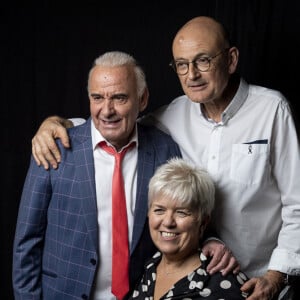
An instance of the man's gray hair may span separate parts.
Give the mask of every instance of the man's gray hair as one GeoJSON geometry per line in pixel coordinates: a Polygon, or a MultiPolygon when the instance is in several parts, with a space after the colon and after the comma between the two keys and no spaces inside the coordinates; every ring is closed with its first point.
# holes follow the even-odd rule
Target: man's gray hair
{"type": "MultiPolygon", "coordinates": [[[[107,52],[96,58],[94,62],[93,67],[97,66],[112,67],[116,67],[128,65],[133,67],[135,73],[137,86],[137,93],[138,97],[142,96],[144,91],[147,86],[146,77],[144,72],[142,68],[138,63],[135,58],[127,53],[119,51],[110,51],[112,52],[107,52]]],[[[92,68],[89,73],[88,81],[90,79],[90,75],[93,68],[92,68]]]]}

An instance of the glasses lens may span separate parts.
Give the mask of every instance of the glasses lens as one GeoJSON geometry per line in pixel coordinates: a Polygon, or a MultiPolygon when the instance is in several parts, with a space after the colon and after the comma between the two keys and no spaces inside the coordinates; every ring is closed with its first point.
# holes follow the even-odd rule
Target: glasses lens
{"type": "Polygon", "coordinates": [[[194,62],[194,66],[200,71],[204,72],[208,70],[210,66],[210,59],[207,57],[201,57],[197,58],[194,62]]]}
{"type": "Polygon", "coordinates": [[[187,73],[188,72],[188,68],[189,66],[187,62],[175,61],[175,67],[176,71],[178,74],[183,75],[187,73]]]}

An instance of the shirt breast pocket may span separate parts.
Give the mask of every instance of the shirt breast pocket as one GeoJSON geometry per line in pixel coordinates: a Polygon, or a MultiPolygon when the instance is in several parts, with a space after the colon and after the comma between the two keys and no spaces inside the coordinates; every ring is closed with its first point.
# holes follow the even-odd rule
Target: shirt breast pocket
{"type": "Polygon", "coordinates": [[[257,184],[261,182],[269,173],[269,165],[268,161],[269,145],[266,143],[246,143],[244,144],[233,144],[232,148],[230,173],[230,177],[233,181],[244,184],[249,185],[257,184]]]}

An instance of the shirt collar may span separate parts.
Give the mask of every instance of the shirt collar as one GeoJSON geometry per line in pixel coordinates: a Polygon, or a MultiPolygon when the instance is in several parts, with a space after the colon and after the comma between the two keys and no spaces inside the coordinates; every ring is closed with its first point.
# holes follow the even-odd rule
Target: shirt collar
{"type": "MultiPolygon", "coordinates": [[[[249,86],[246,82],[246,81],[241,78],[240,81],[238,89],[235,95],[227,107],[222,114],[221,121],[220,123],[225,124],[236,114],[239,109],[244,103],[245,102],[248,95],[249,90],[249,86]]],[[[208,120],[203,112],[203,104],[200,104],[200,107],[201,115],[208,120]]]]}
{"type": "Polygon", "coordinates": [[[240,83],[238,89],[235,95],[232,100],[228,106],[224,111],[222,114],[222,119],[223,123],[225,123],[235,115],[240,108],[244,103],[245,102],[248,95],[249,89],[249,85],[242,79],[241,78],[240,83]]]}

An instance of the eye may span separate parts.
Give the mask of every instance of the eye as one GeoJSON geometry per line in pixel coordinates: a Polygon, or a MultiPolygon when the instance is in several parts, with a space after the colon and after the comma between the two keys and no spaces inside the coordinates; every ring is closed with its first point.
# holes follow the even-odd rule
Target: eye
{"type": "Polygon", "coordinates": [[[195,64],[198,66],[206,66],[208,63],[209,65],[210,59],[211,58],[204,56],[203,57],[199,57],[195,60],[195,64]]]}
{"type": "Polygon", "coordinates": [[[103,96],[102,98],[101,96],[97,94],[93,94],[90,96],[94,102],[101,102],[99,101],[103,100],[103,96]]]}
{"type": "Polygon", "coordinates": [[[189,62],[181,61],[176,61],[175,64],[176,64],[176,68],[179,69],[183,69],[187,67],[188,63],[189,62]]]}
{"type": "Polygon", "coordinates": [[[160,208],[157,208],[153,209],[153,212],[158,215],[162,215],[164,213],[164,209],[160,208]]]}
{"type": "Polygon", "coordinates": [[[124,94],[118,94],[113,97],[113,101],[118,104],[123,104],[127,102],[128,98],[128,96],[124,94]]]}
{"type": "Polygon", "coordinates": [[[183,218],[184,217],[190,216],[192,214],[187,210],[177,210],[176,213],[178,216],[183,218]]]}

